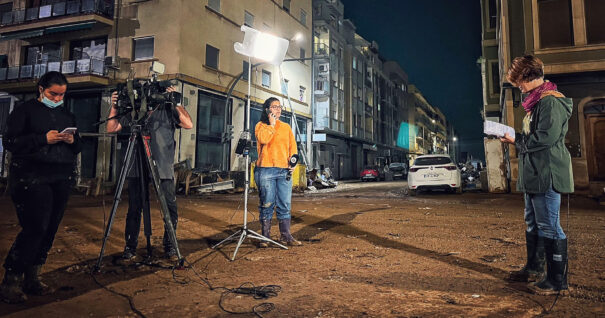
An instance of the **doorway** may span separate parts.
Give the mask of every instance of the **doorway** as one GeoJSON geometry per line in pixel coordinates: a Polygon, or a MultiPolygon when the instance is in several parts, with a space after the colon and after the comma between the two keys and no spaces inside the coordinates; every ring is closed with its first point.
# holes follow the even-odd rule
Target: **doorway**
{"type": "Polygon", "coordinates": [[[584,111],[585,119],[585,125],[587,148],[587,159],[589,180],[593,181],[605,181],[605,100],[602,99],[592,102],[585,106],[584,111]]]}

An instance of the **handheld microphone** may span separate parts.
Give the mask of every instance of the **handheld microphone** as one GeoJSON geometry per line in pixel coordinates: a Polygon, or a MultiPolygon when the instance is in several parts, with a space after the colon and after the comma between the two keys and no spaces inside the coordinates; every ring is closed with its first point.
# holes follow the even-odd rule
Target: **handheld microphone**
{"type": "MultiPolygon", "coordinates": [[[[291,156],[289,160],[289,166],[292,168],[296,167],[297,164],[299,160],[299,158],[298,154],[295,154],[291,156]]],[[[292,171],[288,170],[286,178],[287,182],[288,181],[290,180],[292,175],[292,171]]]]}

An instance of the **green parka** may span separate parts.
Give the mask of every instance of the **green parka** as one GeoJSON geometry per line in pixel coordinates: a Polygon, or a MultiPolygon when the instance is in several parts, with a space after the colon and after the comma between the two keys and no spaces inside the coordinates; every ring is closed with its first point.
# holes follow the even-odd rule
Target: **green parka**
{"type": "Polygon", "coordinates": [[[556,92],[559,97],[551,95],[546,95],[536,104],[532,113],[529,126],[530,130],[529,134],[522,134],[516,140],[516,144],[519,155],[519,173],[517,185],[517,191],[532,193],[545,193],[552,186],[554,190],[560,193],[570,193],[574,191],[573,176],[571,162],[571,157],[564,143],[565,136],[568,130],[568,121],[571,116],[573,103],[571,99],[563,97],[560,93],[556,92]]]}

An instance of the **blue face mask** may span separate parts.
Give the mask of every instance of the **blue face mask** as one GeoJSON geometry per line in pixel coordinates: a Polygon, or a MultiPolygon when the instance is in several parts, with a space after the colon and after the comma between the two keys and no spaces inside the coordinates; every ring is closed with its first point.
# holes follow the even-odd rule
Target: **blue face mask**
{"type": "Polygon", "coordinates": [[[42,100],[42,103],[46,105],[48,107],[52,109],[53,109],[62,105],[63,105],[63,100],[58,101],[60,102],[55,102],[49,99],[45,96],[44,96],[42,100]]]}

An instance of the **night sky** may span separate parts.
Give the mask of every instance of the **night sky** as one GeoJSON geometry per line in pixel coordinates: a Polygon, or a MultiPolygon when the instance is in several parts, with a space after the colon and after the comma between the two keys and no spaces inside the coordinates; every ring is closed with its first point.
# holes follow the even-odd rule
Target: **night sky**
{"type": "Polygon", "coordinates": [[[477,158],[484,159],[481,109],[482,111],[482,89],[480,67],[475,63],[481,55],[481,13],[479,0],[341,0],[345,8],[344,16],[356,25],[356,32],[369,41],[377,41],[381,55],[388,60],[397,61],[408,74],[410,82],[418,87],[430,104],[439,108],[454,126],[458,134],[461,151],[467,151],[477,158]]]}

